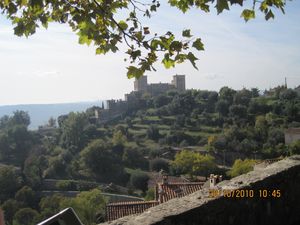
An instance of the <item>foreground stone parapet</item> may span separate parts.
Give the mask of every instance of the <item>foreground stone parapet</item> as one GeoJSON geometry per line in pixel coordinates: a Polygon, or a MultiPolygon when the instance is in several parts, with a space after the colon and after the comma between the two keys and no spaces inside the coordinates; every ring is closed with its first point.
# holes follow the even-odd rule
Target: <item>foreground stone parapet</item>
{"type": "Polygon", "coordinates": [[[300,156],[296,155],[272,164],[263,169],[255,170],[251,172],[232,179],[228,181],[224,181],[218,184],[214,190],[203,189],[185,197],[174,199],[149,209],[142,214],[125,217],[111,222],[103,223],[103,225],[155,225],[193,225],[230,224],[244,225],[263,224],[282,224],[287,225],[300,224],[300,156]]]}

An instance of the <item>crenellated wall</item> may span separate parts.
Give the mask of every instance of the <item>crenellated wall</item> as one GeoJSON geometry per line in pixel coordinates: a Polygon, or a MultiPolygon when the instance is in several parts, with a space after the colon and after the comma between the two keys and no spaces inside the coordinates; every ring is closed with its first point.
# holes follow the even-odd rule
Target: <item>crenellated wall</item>
{"type": "Polygon", "coordinates": [[[300,224],[300,155],[293,156],[272,164],[264,168],[261,168],[244,175],[235,178],[228,181],[224,181],[218,184],[214,192],[208,189],[204,189],[186,197],[171,200],[165,203],[152,208],[139,215],[125,217],[111,222],[103,223],[103,225],[126,225],[199,225],[225,224],[240,225],[265,225],[270,224],[275,225],[280,224],[289,225],[300,224]],[[225,197],[223,192],[230,190],[235,190],[235,196],[229,194],[225,197]],[[248,193],[248,197],[237,197],[236,194],[243,194],[248,193]],[[210,195],[219,193],[221,196],[213,197],[210,195]],[[262,196],[267,193],[267,197],[262,196]],[[254,197],[252,197],[252,189],[254,197]]]}

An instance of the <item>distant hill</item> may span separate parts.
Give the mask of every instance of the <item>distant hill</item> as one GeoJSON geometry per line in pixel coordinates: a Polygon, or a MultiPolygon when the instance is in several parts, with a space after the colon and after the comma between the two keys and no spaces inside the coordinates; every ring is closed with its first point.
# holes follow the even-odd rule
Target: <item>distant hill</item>
{"type": "Polygon", "coordinates": [[[33,130],[38,128],[38,126],[43,125],[47,123],[50,117],[56,118],[61,115],[66,114],[67,114],[72,111],[76,112],[80,112],[84,111],[88,108],[94,106],[100,106],[102,105],[102,101],[97,101],[93,102],[85,102],[71,103],[49,104],[34,104],[18,105],[14,105],[0,106],[0,117],[4,116],[5,115],[12,115],[14,111],[18,110],[22,110],[28,112],[30,116],[31,122],[29,128],[33,130]]]}

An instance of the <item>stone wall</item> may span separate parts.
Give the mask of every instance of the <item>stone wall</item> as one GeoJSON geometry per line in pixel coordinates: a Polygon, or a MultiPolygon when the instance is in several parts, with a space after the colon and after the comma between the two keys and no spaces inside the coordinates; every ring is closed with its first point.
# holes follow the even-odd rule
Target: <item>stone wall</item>
{"type": "Polygon", "coordinates": [[[248,225],[259,224],[263,225],[270,224],[275,225],[280,224],[289,225],[300,224],[300,155],[293,156],[270,165],[265,168],[261,168],[244,175],[234,178],[229,181],[223,181],[217,185],[218,190],[254,190],[254,197],[243,198],[233,197],[224,197],[223,195],[213,198],[208,196],[211,192],[208,189],[204,189],[185,197],[171,200],[165,203],[152,208],[139,215],[126,217],[104,224],[119,225],[125,224],[132,225],[199,225],[225,224],[248,225]],[[259,191],[267,190],[269,197],[265,197],[259,196],[259,191]],[[276,190],[279,190],[280,196],[276,197],[272,197],[273,189],[276,196],[276,190]]]}

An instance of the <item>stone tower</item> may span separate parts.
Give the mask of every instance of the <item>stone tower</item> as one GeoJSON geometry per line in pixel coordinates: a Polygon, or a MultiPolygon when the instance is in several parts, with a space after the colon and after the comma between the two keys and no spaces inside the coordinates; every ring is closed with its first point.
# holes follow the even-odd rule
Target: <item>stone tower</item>
{"type": "Polygon", "coordinates": [[[147,91],[148,84],[147,83],[147,76],[143,76],[138,79],[135,79],[134,84],[134,91],[147,91]]]}
{"type": "Polygon", "coordinates": [[[185,75],[174,75],[173,78],[172,83],[178,91],[184,91],[186,90],[185,85],[185,75]]]}

